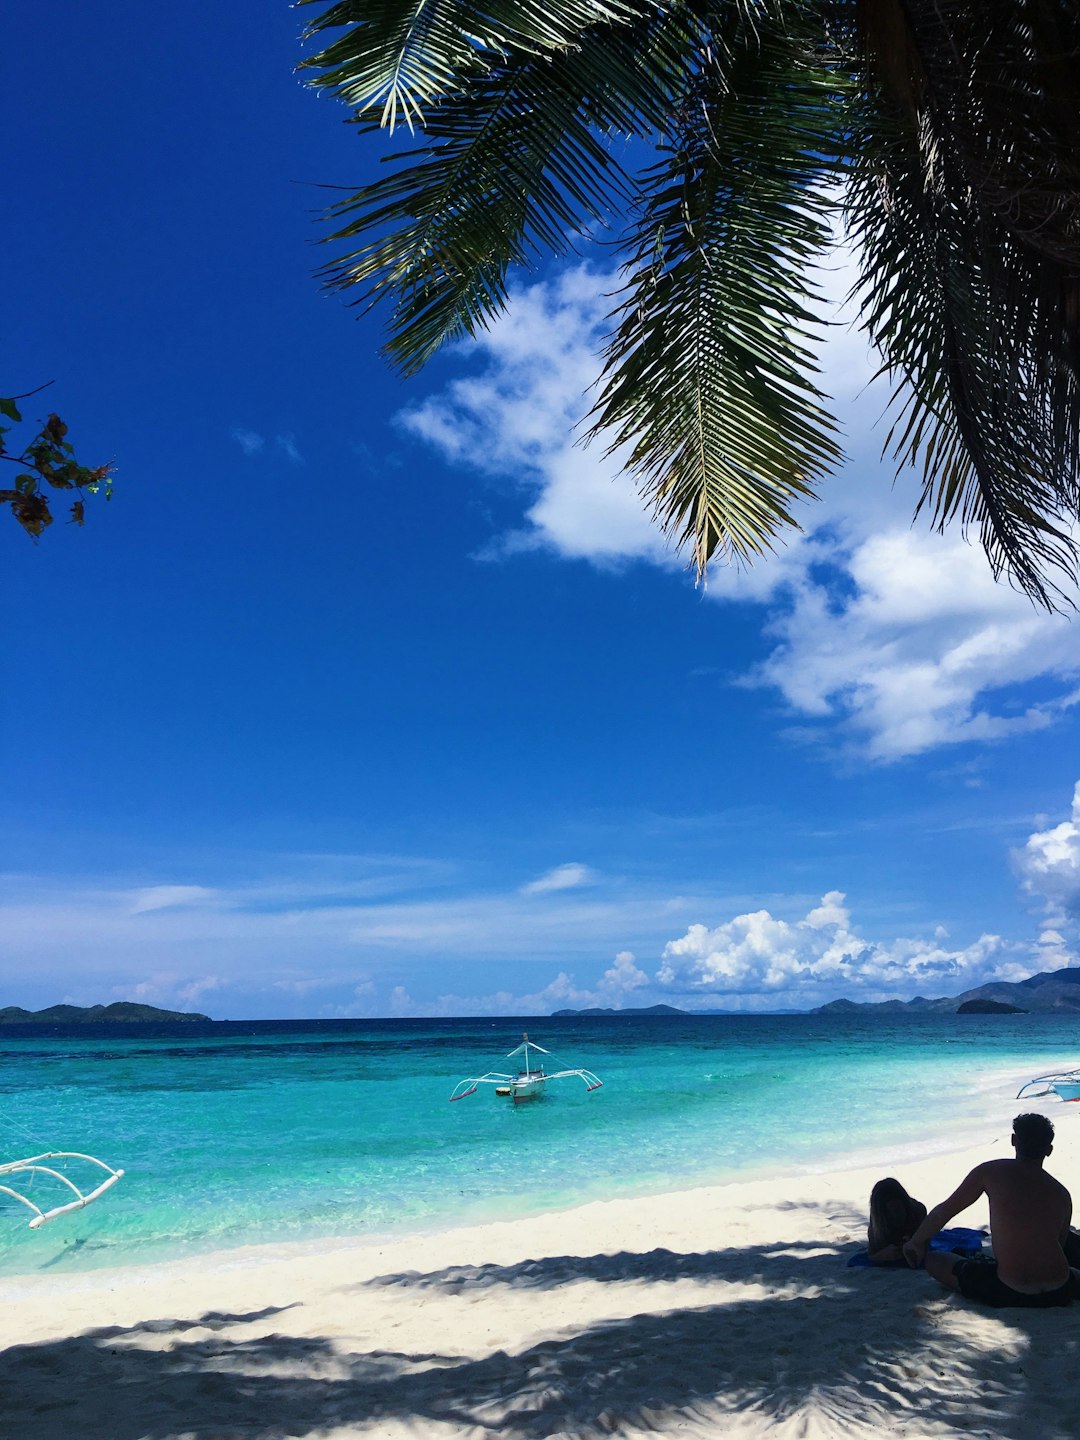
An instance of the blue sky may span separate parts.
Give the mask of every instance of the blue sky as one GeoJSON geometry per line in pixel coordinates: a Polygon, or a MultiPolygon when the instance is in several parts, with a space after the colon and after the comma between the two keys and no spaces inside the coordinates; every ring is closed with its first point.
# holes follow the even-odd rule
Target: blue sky
{"type": "MultiPolygon", "coordinates": [[[[545,1012],[563,1005],[668,1003],[721,1010],[801,1007],[832,998],[945,993],[1075,961],[1080,890],[1079,630],[993,583],[978,549],[909,525],[917,483],[880,465],[882,394],[863,391],[870,366],[857,333],[839,327],[826,350],[826,377],[848,431],[851,462],[778,559],[747,574],[720,570],[703,593],[649,527],[618,468],[572,442],[610,283],[603,253],[519,281],[510,315],[479,344],[459,347],[404,384],[378,359],[379,326],[317,289],[319,183],[357,184],[376,155],[347,128],[344,110],[298,83],[300,15],[283,5],[74,6],[41,2],[9,18],[2,97],[8,146],[4,394],[55,381],[31,415],[59,409],[85,462],[115,461],[116,499],[33,546],[11,521],[0,531],[5,757],[0,814],[2,1005],[139,998],[225,1017],[545,1012]]],[[[822,287],[839,297],[848,276],[840,253],[822,287]]]]}

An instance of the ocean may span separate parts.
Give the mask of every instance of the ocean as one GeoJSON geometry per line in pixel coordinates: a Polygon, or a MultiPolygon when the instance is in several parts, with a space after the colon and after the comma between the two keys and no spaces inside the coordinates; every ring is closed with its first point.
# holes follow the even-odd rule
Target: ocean
{"type": "MultiPolygon", "coordinates": [[[[904,1156],[955,1148],[999,1120],[1004,1147],[1019,1085],[1042,1069],[1080,1065],[1080,1016],[623,1016],[562,1018],[199,1023],[0,1029],[0,1160],[57,1148],[91,1152],[126,1172],[119,1184],[92,1206],[31,1232],[22,1206],[0,1202],[0,1274],[52,1272],[151,1262],[247,1245],[402,1233],[552,1210],[615,1195],[654,1193],[871,1159],[901,1174],[904,1156]],[[591,1067],[605,1084],[590,1095],[578,1079],[558,1082],[538,1101],[514,1105],[486,1086],[460,1103],[447,1103],[456,1081],[516,1064],[503,1059],[526,1031],[563,1065],[591,1067]]],[[[1061,1106],[1063,1123],[1080,1121],[1080,1106],[1061,1106]]]]}

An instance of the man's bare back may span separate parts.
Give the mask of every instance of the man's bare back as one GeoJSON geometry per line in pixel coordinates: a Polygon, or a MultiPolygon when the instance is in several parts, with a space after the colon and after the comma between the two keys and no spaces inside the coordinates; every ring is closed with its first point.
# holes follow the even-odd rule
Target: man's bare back
{"type": "Polygon", "coordinates": [[[1061,1241],[1071,1222],[1071,1198],[1066,1187],[1031,1160],[1003,1159],[983,1163],[972,1172],[988,1199],[993,1248],[1001,1281],[1023,1294],[1055,1289],[1070,1277],[1061,1241]]]}
{"type": "Polygon", "coordinates": [[[913,1267],[925,1264],[927,1271],[944,1286],[991,1305],[1026,1304],[1067,1304],[1075,1284],[1062,1246],[1070,1226],[1072,1207],[1069,1191],[1043,1169],[1043,1162],[1052,1150],[1053,1126],[1045,1116],[1033,1114],[1015,1118],[1012,1139],[1017,1158],[988,1161],[974,1168],[948,1198],[933,1208],[904,1248],[904,1256],[913,1267]],[[985,1194],[989,1202],[995,1265],[966,1260],[948,1251],[927,1251],[931,1237],[985,1194]]]}

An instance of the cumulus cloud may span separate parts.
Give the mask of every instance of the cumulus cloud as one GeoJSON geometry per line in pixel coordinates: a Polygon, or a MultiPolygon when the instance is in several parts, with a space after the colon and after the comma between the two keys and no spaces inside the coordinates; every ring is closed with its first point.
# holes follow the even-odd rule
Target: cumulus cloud
{"type": "Polygon", "coordinates": [[[188,1008],[194,1006],[207,994],[227,988],[229,982],[221,976],[212,974],[193,977],[172,972],[160,971],[137,983],[113,987],[113,993],[119,998],[167,1008],[188,1008]]]}
{"type": "Polygon", "coordinates": [[[404,985],[398,984],[391,990],[389,1000],[389,1013],[395,1017],[407,1017],[418,1013],[418,1007],[407,989],[404,985]]]}
{"type": "Polygon", "coordinates": [[[1031,834],[1022,849],[1015,854],[1014,861],[1024,887],[1028,892],[1043,897],[1057,910],[1073,916],[1080,915],[1080,781],[1074,790],[1070,817],[1051,827],[1031,834]]]}
{"type": "Polygon", "coordinates": [[[611,996],[613,1002],[618,1000],[650,985],[650,977],[637,965],[633,951],[621,951],[616,954],[613,964],[603,973],[597,987],[598,992],[611,996]]]}
{"type": "MultiPolygon", "coordinates": [[[[850,255],[841,246],[823,275],[822,315],[831,325],[823,354],[824,381],[845,429],[849,463],[823,487],[823,503],[798,510],[804,530],[787,535],[774,556],[749,569],[714,566],[707,593],[716,603],[750,602],[763,607],[766,656],[741,681],[780,694],[799,728],[791,732],[886,763],[961,742],[991,742],[1051,726],[1080,699],[1080,631],[1061,616],[1046,616],[1006,585],[994,583],[982,549],[952,530],[945,538],[909,523],[919,488],[910,472],[893,486],[890,465],[881,461],[879,419],[889,395],[882,385],[867,385],[875,367],[864,337],[841,303],[855,276],[850,255]],[[1039,681],[1037,702],[1024,690],[1039,681]]],[[[402,424],[453,462],[524,484],[523,525],[494,538],[484,554],[505,558],[535,548],[604,566],[637,559],[670,568],[680,563],[656,532],[617,456],[603,459],[603,444],[575,444],[588,409],[614,278],[577,266],[514,294],[509,313],[459,352],[478,368],[403,415],[402,424]]]]}
{"type": "Polygon", "coordinates": [[[1045,729],[1080,699],[1074,683],[1080,671],[1080,635],[1064,616],[1035,611],[1023,597],[993,580],[982,552],[956,536],[927,536],[895,527],[870,536],[831,558],[834,570],[844,570],[843,598],[838,598],[836,584],[800,576],[767,628],[775,644],[770,654],[744,678],[744,683],[776,688],[796,714],[812,722],[836,718],[871,759],[888,761],[965,741],[993,741],[1027,731],[1045,729]],[[1036,702],[1017,704],[1018,687],[1037,679],[1059,682],[1056,694],[1036,702]]]}
{"type": "Polygon", "coordinates": [[[1025,891],[1042,902],[1044,910],[1044,926],[1039,941],[1043,969],[1053,969],[1077,963],[1077,955],[1070,942],[1080,925],[1080,782],[1074,788],[1070,817],[1057,824],[1031,833],[1023,847],[1012,854],[1013,864],[1025,891]]]}
{"type": "Polygon", "coordinates": [[[538,895],[568,890],[594,883],[596,877],[589,867],[578,863],[567,863],[552,869],[522,887],[521,891],[522,895],[538,895]]]}
{"type": "Polygon", "coordinates": [[[665,946],[656,980],[669,992],[716,997],[755,997],[769,1005],[814,1003],[815,995],[857,994],[866,1000],[919,993],[948,994],[994,979],[1021,979],[1032,971],[1024,949],[989,934],[962,948],[949,946],[947,933],[939,928],[931,939],[901,938],[886,942],[869,940],[856,933],[842,892],[831,891],[801,919],[789,922],[763,909],[738,915],[714,928],[698,923],[665,946]]]}
{"type": "Polygon", "coordinates": [[[450,382],[444,391],[400,416],[402,427],[435,447],[447,460],[513,479],[523,486],[526,503],[523,526],[494,540],[485,552],[489,558],[542,547],[565,557],[604,564],[644,557],[663,564],[676,563],[650,521],[618,456],[604,459],[602,444],[581,445],[582,422],[588,409],[587,391],[597,375],[597,356],[615,279],[578,266],[551,280],[516,291],[509,313],[465,347],[479,363],[479,372],[450,382]]]}

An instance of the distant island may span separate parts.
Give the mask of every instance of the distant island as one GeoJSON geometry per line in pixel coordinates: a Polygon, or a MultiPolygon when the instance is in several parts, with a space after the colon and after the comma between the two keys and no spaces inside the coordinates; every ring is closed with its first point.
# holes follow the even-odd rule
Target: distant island
{"type": "Polygon", "coordinates": [[[580,1009],[562,1009],[552,1012],[552,1018],[579,1016],[591,1017],[614,1015],[648,1016],[683,1015],[691,1013],[666,1004],[657,1004],[649,1007],[629,1007],[625,1008],[599,1007],[580,1009]]]}
{"type": "Polygon", "coordinates": [[[0,1008],[0,1024],[54,1024],[207,1021],[211,1018],[201,1013],[172,1011],[134,1002],[115,1002],[108,1005],[98,1005],[83,1007],[67,1004],[59,1004],[37,1011],[31,1011],[15,1006],[0,1008]]]}
{"type": "MultiPolygon", "coordinates": [[[[896,999],[877,1002],[858,1002],[845,998],[835,1000],[808,1011],[787,1011],[770,1013],[843,1014],[847,1013],[996,1015],[1036,1013],[1080,1014],[1080,965],[1037,974],[1018,982],[991,982],[950,997],[928,998],[919,996],[907,1001],[896,999]]],[[[646,1007],[563,1009],[552,1012],[552,1018],[622,1016],[694,1016],[739,1013],[723,1011],[686,1011],[665,1003],[646,1007]]]]}
{"type": "Polygon", "coordinates": [[[1069,967],[1050,972],[1042,972],[1019,982],[991,982],[951,997],[928,999],[920,996],[908,1001],[858,1002],[840,999],[818,1007],[810,1013],[829,1014],[860,1012],[901,1013],[1008,1014],[1027,1013],[1051,1013],[1080,1014],[1080,967],[1069,967]]]}

